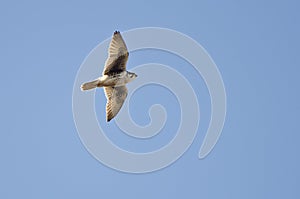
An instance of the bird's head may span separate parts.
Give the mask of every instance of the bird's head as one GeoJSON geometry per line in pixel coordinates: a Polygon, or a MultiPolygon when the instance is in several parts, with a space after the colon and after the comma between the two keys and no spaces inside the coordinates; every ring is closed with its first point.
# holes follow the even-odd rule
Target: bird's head
{"type": "Polygon", "coordinates": [[[129,78],[133,80],[134,79],[138,76],[134,73],[130,72],[128,72],[128,74],[129,78]]]}

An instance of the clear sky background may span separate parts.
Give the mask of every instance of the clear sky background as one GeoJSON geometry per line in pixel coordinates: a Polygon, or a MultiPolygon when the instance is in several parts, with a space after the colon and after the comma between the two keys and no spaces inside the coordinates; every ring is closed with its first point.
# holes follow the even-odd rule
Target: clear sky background
{"type": "MultiPolygon", "coordinates": [[[[289,0],[285,1],[155,1],[34,1],[5,1],[0,3],[0,63],[1,67],[0,80],[1,95],[0,112],[0,198],[77,198],[204,198],[208,199],[273,198],[300,198],[299,183],[300,174],[299,151],[299,115],[300,105],[299,82],[300,62],[299,57],[300,33],[299,22],[300,18],[298,1],[289,0]],[[195,86],[200,103],[202,120],[196,139],[190,148],[177,162],[162,170],[148,174],[136,175],[118,172],[101,164],[88,153],[80,140],[75,127],[72,114],[72,90],[77,71],[87,54],[98,44],[112,35],[114,30],[124,31],[145,26],[155,26],[173,29],[189,35],[206,49],[217,65],[222,75],[226,89],[228,104],[227,117],[223,132],[213,151],[204,160],[198,160],[197,155],[209,121],[209,97],[201,78],[193,77],[193,71],[180,68],[186,63],[176,57],[152,50],[134,53],[129,57],[128,70],[138,64],[161,61],[172,66],[184,74],[195,86]]],[[[139,111],[135,109],[133,116],[138,124],[147,124],[149,120],[146,116],[149,105],[158,102],[164,103],[171,114],[176,112],[176,98],[160,87],[149,86],[148,97],[144,97],[137,92],[133,100],[139,111]],[[151,93],[162,92],[163,99],[159,101],[151,93]]],[[[151,143],[132,141],[124,142],[130,138],[112,132],[110,136],[112,140],[126,149],[136,151],[148,151],[164,145],[173,136],[166,133],[151,143]]],[[[104,93],[100,90],[96,93],[99,98],[98,108],[100,121],[104,120],[104,93]]],[[[168,132],[178,125],[178,115],[174,114],[163,131],[168,132]]],[[[102,69],[99,65],[99,75],[102,69]]],[[[111,122],[112,130],[115,124],[111,122]]]]}

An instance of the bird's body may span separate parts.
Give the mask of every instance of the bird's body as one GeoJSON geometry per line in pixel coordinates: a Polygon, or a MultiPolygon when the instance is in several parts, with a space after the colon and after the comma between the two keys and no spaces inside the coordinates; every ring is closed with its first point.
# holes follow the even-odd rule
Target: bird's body
{"type": "Polygon", "coordinates": [[[121,86],[126,84],[132,81],[133,79],[131,75],[134,74],[127,71],[123,71],[123,72],[110,75],[104,75],[99,79],[102,85],[105,86],[121,86]]]}
{"type": "Polygon", "coordinates": [[[121,36],[120,32],[115,31],[109,48],[109,57],[106,62],[102,76],[97,79],[90,82],[85,83],[80,86],[83,91],[93,89],[99,87],[104,87],[107,100],[106,109],[106,117],[108,122],[115,117],[121,108],[127,96],[127,91],[126,84],[137,78],[137,74],[126,71],[126,63],[128,59],[129,54],[125,43],[121,36]]]}

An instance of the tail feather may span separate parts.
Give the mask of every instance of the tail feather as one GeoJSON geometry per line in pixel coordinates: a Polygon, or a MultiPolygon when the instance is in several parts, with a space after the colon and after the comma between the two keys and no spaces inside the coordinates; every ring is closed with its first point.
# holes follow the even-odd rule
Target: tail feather
{"type": "Polygon", "coordinates": [[[100,82],[100,80],[98,79],[96,80],[82,84],[81,86],[81,90],[83,91],[93,89],[97,87],[100,82]]]}

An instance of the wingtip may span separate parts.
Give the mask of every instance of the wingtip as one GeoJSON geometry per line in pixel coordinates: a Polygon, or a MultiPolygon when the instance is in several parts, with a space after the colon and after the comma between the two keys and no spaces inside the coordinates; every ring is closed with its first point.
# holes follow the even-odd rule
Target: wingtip
{"type": "Polygon", "coordinates": [[[119,34],[120,33],[117,29],[114,33],[114,35],[119,34]]]}
{"type": "Polygon", "coordinates": [[[110,116],[112,115],[108,114],[106,117],[106,121],[109,122],[114,118],[110,116]]]}

